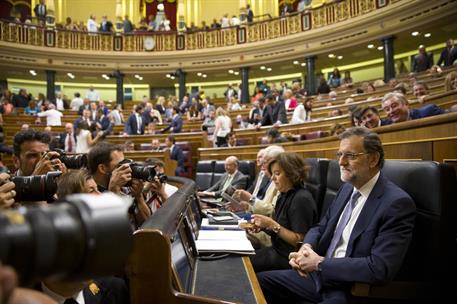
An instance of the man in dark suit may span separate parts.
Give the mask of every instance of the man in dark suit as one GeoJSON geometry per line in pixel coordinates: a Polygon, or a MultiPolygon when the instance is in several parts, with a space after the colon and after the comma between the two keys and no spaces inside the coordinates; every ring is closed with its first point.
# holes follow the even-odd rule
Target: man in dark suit
{"type": "Polygon", "coordinates": [[[264,110],[262,120],[258,127],[263,126],[275,125],[279,125],[282,123],[287,123],[288,121],[284,102],[282,100],[276,101],[273,95],[267,95],[265,98],[267,105],[264,110]]]}
{"type": "Polygon", "coordinates": [[[267,189],[270,184],[271,180],[265,173],[262,169],[263,161],[264,161],[265,149],[261,149],[257,154],[256,160],[256,164],[259,170],[255,180],[247,191],[253,195],[251,196],[260,200],[264,198],[267,189]]]}
{"type": "Polygon", "coordinates": [[[359,121],[360,121],[360,125],[370,129],[390,124],[391,123],[389,120],[380,118],[377,108],[372,106],[366,106],[361,109],[358,113],[359,121]]]}
{"type": "Polygon", "coordinates": [[[71,123],[66,123],[65,126],[65,132],[61,133],[59,138],[59,142],[60,148],[69,153],[74,153],[76,150],[76,146],[77,140],[76,135],[74,131],[73,124],[71,123]]]}
{"type": "Polygon", "coordinates": [[[40,0],[39,3],[36,4],[34,8],[34,12],[36,17],[39,21],[44,22],[46,18],[47,13],[47,9],[45,3],[44,5],[44,0],[40,0]]]}
{"type": "Polygon", "coordinates": [[[248,5],[247,3],[246,7],[246,11],[247,21],[249,23],[253,22],[254,15],[252,10],[249,3],[248,5]]]}
{"type": "Polygon", "coordinates": [[[334,200],[318,225],[309,230],[299,251],[289,254],[289,263],[294,270],[282,270],[262,272],[257,274],[261,286],[268,303],[293,302],[303,301],[333,303],[346,303],[353,282],[362,282],[372,284],[388,282],[394,278],[402,263],[412,237],[415,217],[415,204],[409,195],[386,178],[381,171],[383,165],[384,155],[382,144],[378,135],[362,127],[348,129],[342,135],[337,157],[341,171],[341,180],[345,182],[338,192],[334,200]]]}
{"type": "Polygon", "coordinates": [[[138,104],[135,108],[135,112],[131,114],[130,115],[125,125],[125,129],[124,132],[129,135],[140,135],[144,134],[145,126],[144,120],[143,120],[142,116],[143,110],[143,106],[138,104]]]}
{"type": "Polygon", "coordinates": [[[89,111],[91,110],[90,101],[88,98],[85,98],[83,101],[83,105],[80,106],[78,110],[78,114],[81,115],[82,115],[84,110],[89,110],[89,111]]]}
{"type": "Polygon", "coordinates": [[[449,38],[446,42],[446,47],[442,52],[438,61],[437,64],[438,65],[444,64],[445,67],[450,66],[454,63],[453,62],[457,60],[457,48],[454,44],[454,40],[449,38]]]}
{"type": "Polygon", "coordinates": [[[209,188],[205,191],[201,191],[196,194],[202,197],[206,197],[221,198],[222,193],[230,186],[231,186],[237,189],[245,189],[247,185],[247,179],[249,178],[239,171],[238,170],[238,161],[237,157],[233,156],[228,156],[225,161],[225,167],[226,173],[222,176],[218,182],[209,188]]]}
{"type": "Polygon", "coordinates": [[[427,70],[431,68],[433,64],[433,54],[431,53],[427,53],[426,49],[424,45],[420,45],[418,50],[418,54],[413,58],[413,64],[412,71],[417,73],[418,72],[422,72],[427,70]]]}
{"type": "Polygon", "coordinates": [[[106,15],[102,17],[102,23],[101,21],[99,30],[100,32],[111,33],[113,30],[113,26],[112,22],[108,20],[106,15]]]}
{"type": "Polygon", "coordinates": [[[103,131],[104,136],[111,134],[113,127],[113,125],[110,120],[109,117],[104,114],[104,110],[101,108],[100,107],[97,111],[96,122],[95,120],[96,126],[96,132],[103,131]]]}
{"type": "Polygon", "coordinates": [[[170,150],[170,158],[177,161],[177,167],[175,171],[175,175],[179,177],[180,174],[185,172],[184,161],[184,156],[183,151],[180,147],[176,145],[176,140],[174,136],[170,135],[165,139],[165,143],[166,147],[170,150]]]}
{"type": "Polygon", "coordinates": [[[408,101],[404,95],[400,93],[388,93],[383,97],[382,102],[382,107],[384,111],[387,115],[391,123],[396,123],[403,122],[408,120],[412,120],[437,115],[445,113],[445,111],[434,104],[429,104],[417,109],[409,109],[408,101]]]}
{"type": "Polygon", "coordinates": [[[175,106],[174,108],[173,106],[173,115],[171,123],[167,127],[162,130],[163,133],[168,131],[169,130],[173,133],[181,133],[182,129],[183,122],[181,114],[181,111],[179,107],[175,106]]]}

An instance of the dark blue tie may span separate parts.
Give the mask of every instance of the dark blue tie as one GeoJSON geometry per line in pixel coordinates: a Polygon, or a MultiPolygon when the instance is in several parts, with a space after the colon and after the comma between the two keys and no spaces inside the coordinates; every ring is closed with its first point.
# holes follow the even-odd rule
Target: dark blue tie
{"type": "Polygon", "coordinates": [[[349,203],[347,203],[343,211],[343,213],[338,224],[332,239],[329,246],[327,250],[326,257],[332,257],[333,254],[339,242],[340,242],[343,231],[349,221],[350,218],[352,214],[352,212],[356,202],[361,195],[360,192],[356,191],[352,193],[349,203]]]}

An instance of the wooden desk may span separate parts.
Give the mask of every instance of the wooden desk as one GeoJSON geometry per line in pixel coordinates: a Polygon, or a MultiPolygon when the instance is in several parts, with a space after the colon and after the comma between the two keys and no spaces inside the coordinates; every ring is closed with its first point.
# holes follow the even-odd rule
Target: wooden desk
{"type": "Polygon", "coordinates": [[[228,259],[205,261],[198,260],[193,244],[194,234],[198,234],[200,215],[199,203],[195,196],[196,186],[194,181],[182,178],[169,178],[173,182],[180,181],[179,191],[170,197],[161,208],[134,233],[134,241],[132,253],[129,259],[128,268],[128,275],[130,283],[131,304],[164,303],[229,303],[233,302],[250,304],[251,303],[266,303],[250,261],[248,257],[232,256],[228,259]],[[231,267],[236,276],[225,276],[215,270],[231,267]],[[201,276],[204,276],[204,285],[197,286],[201,276]],[[211,273],[207,273],[207,269],[215,269],[211,273]]]}

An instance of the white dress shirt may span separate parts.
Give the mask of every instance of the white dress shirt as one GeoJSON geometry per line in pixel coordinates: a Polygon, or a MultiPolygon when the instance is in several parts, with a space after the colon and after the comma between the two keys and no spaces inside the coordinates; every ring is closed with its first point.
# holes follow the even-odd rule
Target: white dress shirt
{"type": "Polygon", "coordinates": [[[51,109],[46,111],[37,113],[37,116],[42,117],[46,117],[47,122],[47,126],[60,126],[61,124],[61,118],[63,115],[62,113],[54,109],[51,109]]]}
{"type": "MultiPolygon", "coordinates": [[[[379,177],[380,173],[379,172],[363,186],[359,190],[354,187],[354,191],[359,191],[361,195],[356,202],[351,215],[349,221],[345,227],[342,234],[341,239],[334,252],[333,257],[338,258],[345,257],[348,244],[352,231],[363,208],[366,202],[379,177]]],[[[338,224],[341,219],[341,216],[339,217],[338,224]]]]}

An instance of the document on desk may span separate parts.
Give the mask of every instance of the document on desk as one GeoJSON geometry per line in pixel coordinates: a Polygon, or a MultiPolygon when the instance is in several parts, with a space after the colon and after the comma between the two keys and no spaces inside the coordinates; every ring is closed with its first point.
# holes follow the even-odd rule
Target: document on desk
{"type": "Polygon", "coordinates": [[[245,231],[214,230],[200,230],[198,239],[196,242],[197,251],[200,253],[217,252],[221,252],[241,254],[255,254],[254,247],[253,249],[251,242],[247,238],[245,231]]]}

